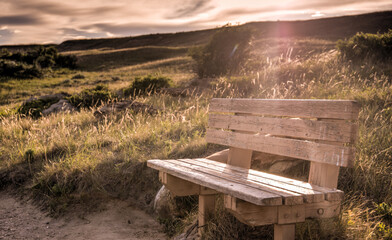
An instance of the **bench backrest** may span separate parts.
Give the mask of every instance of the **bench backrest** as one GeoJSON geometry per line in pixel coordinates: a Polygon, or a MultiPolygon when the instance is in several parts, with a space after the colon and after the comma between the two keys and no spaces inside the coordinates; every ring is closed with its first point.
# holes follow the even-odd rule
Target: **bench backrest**
{"type": "MultiPolygon", "coordinates": [[[[358,118],[359,106],[355,101],[341,100],[286,100],[264,99],[212,99],[209,111],[209,126],[206,136],[207,142],[223,145],[230,146],[230,150],[228,164],[249,168],[252,151],[256,151],[283,156],[311,161],[312,163],[310,175],[322,174],[323,168],[331,168],[333,173],[338,171],[340,166],[348,167],[353,165],[354,156],[353,145],[356,138],[357,127],[354,121],[358,118]],[[319,169],[315,170],[316,165],[319,169]]],[[[336,181],[328,185],[334,187],[336,181]]],[[[320,185],[326,184],[315,181],[320,185]]]]}

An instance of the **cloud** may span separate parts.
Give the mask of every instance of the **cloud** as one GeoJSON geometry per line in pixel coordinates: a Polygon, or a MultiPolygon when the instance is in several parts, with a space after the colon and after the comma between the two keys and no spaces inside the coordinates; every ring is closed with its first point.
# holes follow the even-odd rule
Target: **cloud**
{"type": "Polygon", "coordinates": [[[119,24],[109,23],[97,23],[99,24],[87,25],[82,27],[82,29],[91,29],[95,31],[103,32],[108,33],[115,35],[125,36],[145,34],[154,33],[167,33],[183,31],[187,31],[200,29],[204,27],[201,25],[194,25],[190,26],[187,24],[171,24],[137,23],[119,24]]]}
{"type": "Polygon", "coordinates": [[[8,16],[4,16],[0,17],[0,25],[4,25],[8,26],[13,25],[38,25],[43,23],[43,21],[39,17],[31,15],[23,14],[25,15],[18,15],[8,16]]]}
{"type": "Polygon", "coordinates": [[[86,6],[82,5],[75,0],[73,5],[71,0],[70,2],[71,4],[67,4],[59,2],[48,1],[44,1],[18,0],[16,5],[12,5],[15,11],[23,11],[28,9],[30,12],[34,12],[44,14],[62,16],[70,16],[85,15],[104,14],[108,12],[112,12],[119,9],[118,7],[109,5],[107,6],[96,6],[96,7],[89,5],[86,6]]]}
{"type": "Polygon", "coordinates": [[[12,38],[13,34],[14,36],[14,31],[10,30],[5,28],[6,29],[0,29],[0,44],[5,44],[9,43],[9,42],[12,38]]]}
{"type": "Polygon", "coordinates": [[[213,8],[213,7],[209,5],[211,2],[211,0],[196,0],[198,1],[182,2],[181,5],[185,4],[186,5],[176,9],[172,12],[167,15],[166,18],[169,19],[179,18],[188,17],[194,16],[195,14],[209,10],[213,8]]]}
{"type": "Polygon", "coordinates": [[[107,37],[107,34],[103,32],[84,31],[75,29],[73,28],[60,28],[59,30],[63,32],[64,38],[82,38],[80,37],[87,38],[94,38],[107,37]]]}

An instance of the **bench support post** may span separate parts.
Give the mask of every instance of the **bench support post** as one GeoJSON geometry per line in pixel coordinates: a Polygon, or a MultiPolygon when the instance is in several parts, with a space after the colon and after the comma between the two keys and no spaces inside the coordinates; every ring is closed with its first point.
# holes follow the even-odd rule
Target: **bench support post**
{"type": "Polygon", "coordinates": [[[198,215],[198,219],[199,235],[201,236],[203,232],[204,228],[205,225],[208,219],[209,214],[211,214],[214,212],[215,206],[215,201],[216,195],[199,195],[199,202],[198,215]]]}
{"type": "Polygon", "coordinates": [[[283,224],[285,225],[279,224],[274,224],[274,240],[294,240],[295,238],[295,224],[283,224]]]}

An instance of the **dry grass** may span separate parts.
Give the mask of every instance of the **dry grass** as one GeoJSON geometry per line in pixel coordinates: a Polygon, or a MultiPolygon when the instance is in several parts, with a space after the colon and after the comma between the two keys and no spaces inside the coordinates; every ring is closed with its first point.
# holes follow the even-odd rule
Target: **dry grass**
{"type": "MultiPolygon", "coordinates": [[[[148,169],[144,162],[148,159],[205,156],[216,148],[205,143],[204,136],[207,120],[208,103],[212,97],[294,98],[343,99],[356,99],[362,106],[359,119],[359,133],[355,168],[341,170],[339,188],[346,192],[342,214],[334,219],[319,221],[310,220],[297,225],[297,239],[388,239],[386,232],[391,226],[384,216],[376,211],[376,204],[392,202],[392,147],[392,100],[391,65],[376,66],[370,62],[356,67],[340,60],[336,51],[316,51],[299,58],[282,54],[267,58],[260,55],[251,72],[241,76],[224,77],[210,80],[210,86],[201,94],[194,93],[187,97],[173,97],[166,94],[160,94],[142,97],[136,100],[151,104],[161,110],[159,114],[152,116],[145,113],[136,114],[128,112],[98,120],[93,117],[92,110],[83,110],[74,114],[62,113],[35,120],[10,114],[0,120],[0,184],[26,187],[47,200],[54,211],[59,211],[74,201],[86,201],[86,196],[98,195],[137,199],[144,206],[150,205],[155,192],[159,186],[156,172],[148,169]],[[385,225],[384,231],[381,224],[385,225]]],[[[98,78],[107,79],[110,88],[119,89],[127,85],[134,76],[150,73],[159,73],[173,78],[180,84],[191,80],[194,76],[191,72],[193,62],[188,58],[179,57],[129,66],[106,72],[83,72],[87,78],[66,87],[60,84],[55,88],[72,92],[93,84],[98,78]],[[109,80],[116,75],[121,79],[117,81],[109,80]]],[[[243,225],[223,211],[218,211],[215,220],[211,221],[206,237],[210,239],[251,239],[255,237],[271,237],[271,227],[251,228],[243,225]]],[[[50,83],[60,83],[77,72],[71,72],[57,77],[24,82],[12,81],[1,83],[10,90],[0,92],[3,112],[32,94],[51,92],[53,88],[43,86],[50,83]]],[[[287,53],[285,46],[297,46],[284,41],[275,48],[287,53]]],[[[314,45],[321,45],[325,42],[315,41],[314,45]]],[[[179,232],[182,227],[172,225],[179,232]]]]}

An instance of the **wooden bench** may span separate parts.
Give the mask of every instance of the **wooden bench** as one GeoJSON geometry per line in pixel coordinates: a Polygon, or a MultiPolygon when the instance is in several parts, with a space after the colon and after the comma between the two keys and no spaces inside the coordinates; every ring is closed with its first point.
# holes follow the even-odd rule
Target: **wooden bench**
{"type": "Polygon", "coordinates": [[[213,211],[216,194],[224,194],[224,204],[227,210],[242,222],[254,226],[274,224],[274,239],[295,239],[295,223],[302,222],[307,218],[328,218],[339,215],[340,203],[343,198],[343,192],[336,189],[340,167],[349,167],[353,165],[354,154],[352,146],[356,137],[357,128],[354,122],[357,118],[359,110],[358,104],[354,101],[336,100],[277,100],[255,99],[212,99],[209,110],[209,127],[206,134],[206,142],[230,146],[227,164],[206,159],[148,160],[148,166],[158,170],[161,182],[176,196],[199,195],[199,227],[204,226],[208,212],[213,211]],[[254,151],[310,161],[310,168],[307,182],[292,179],[250,169],[254,151]]]}

